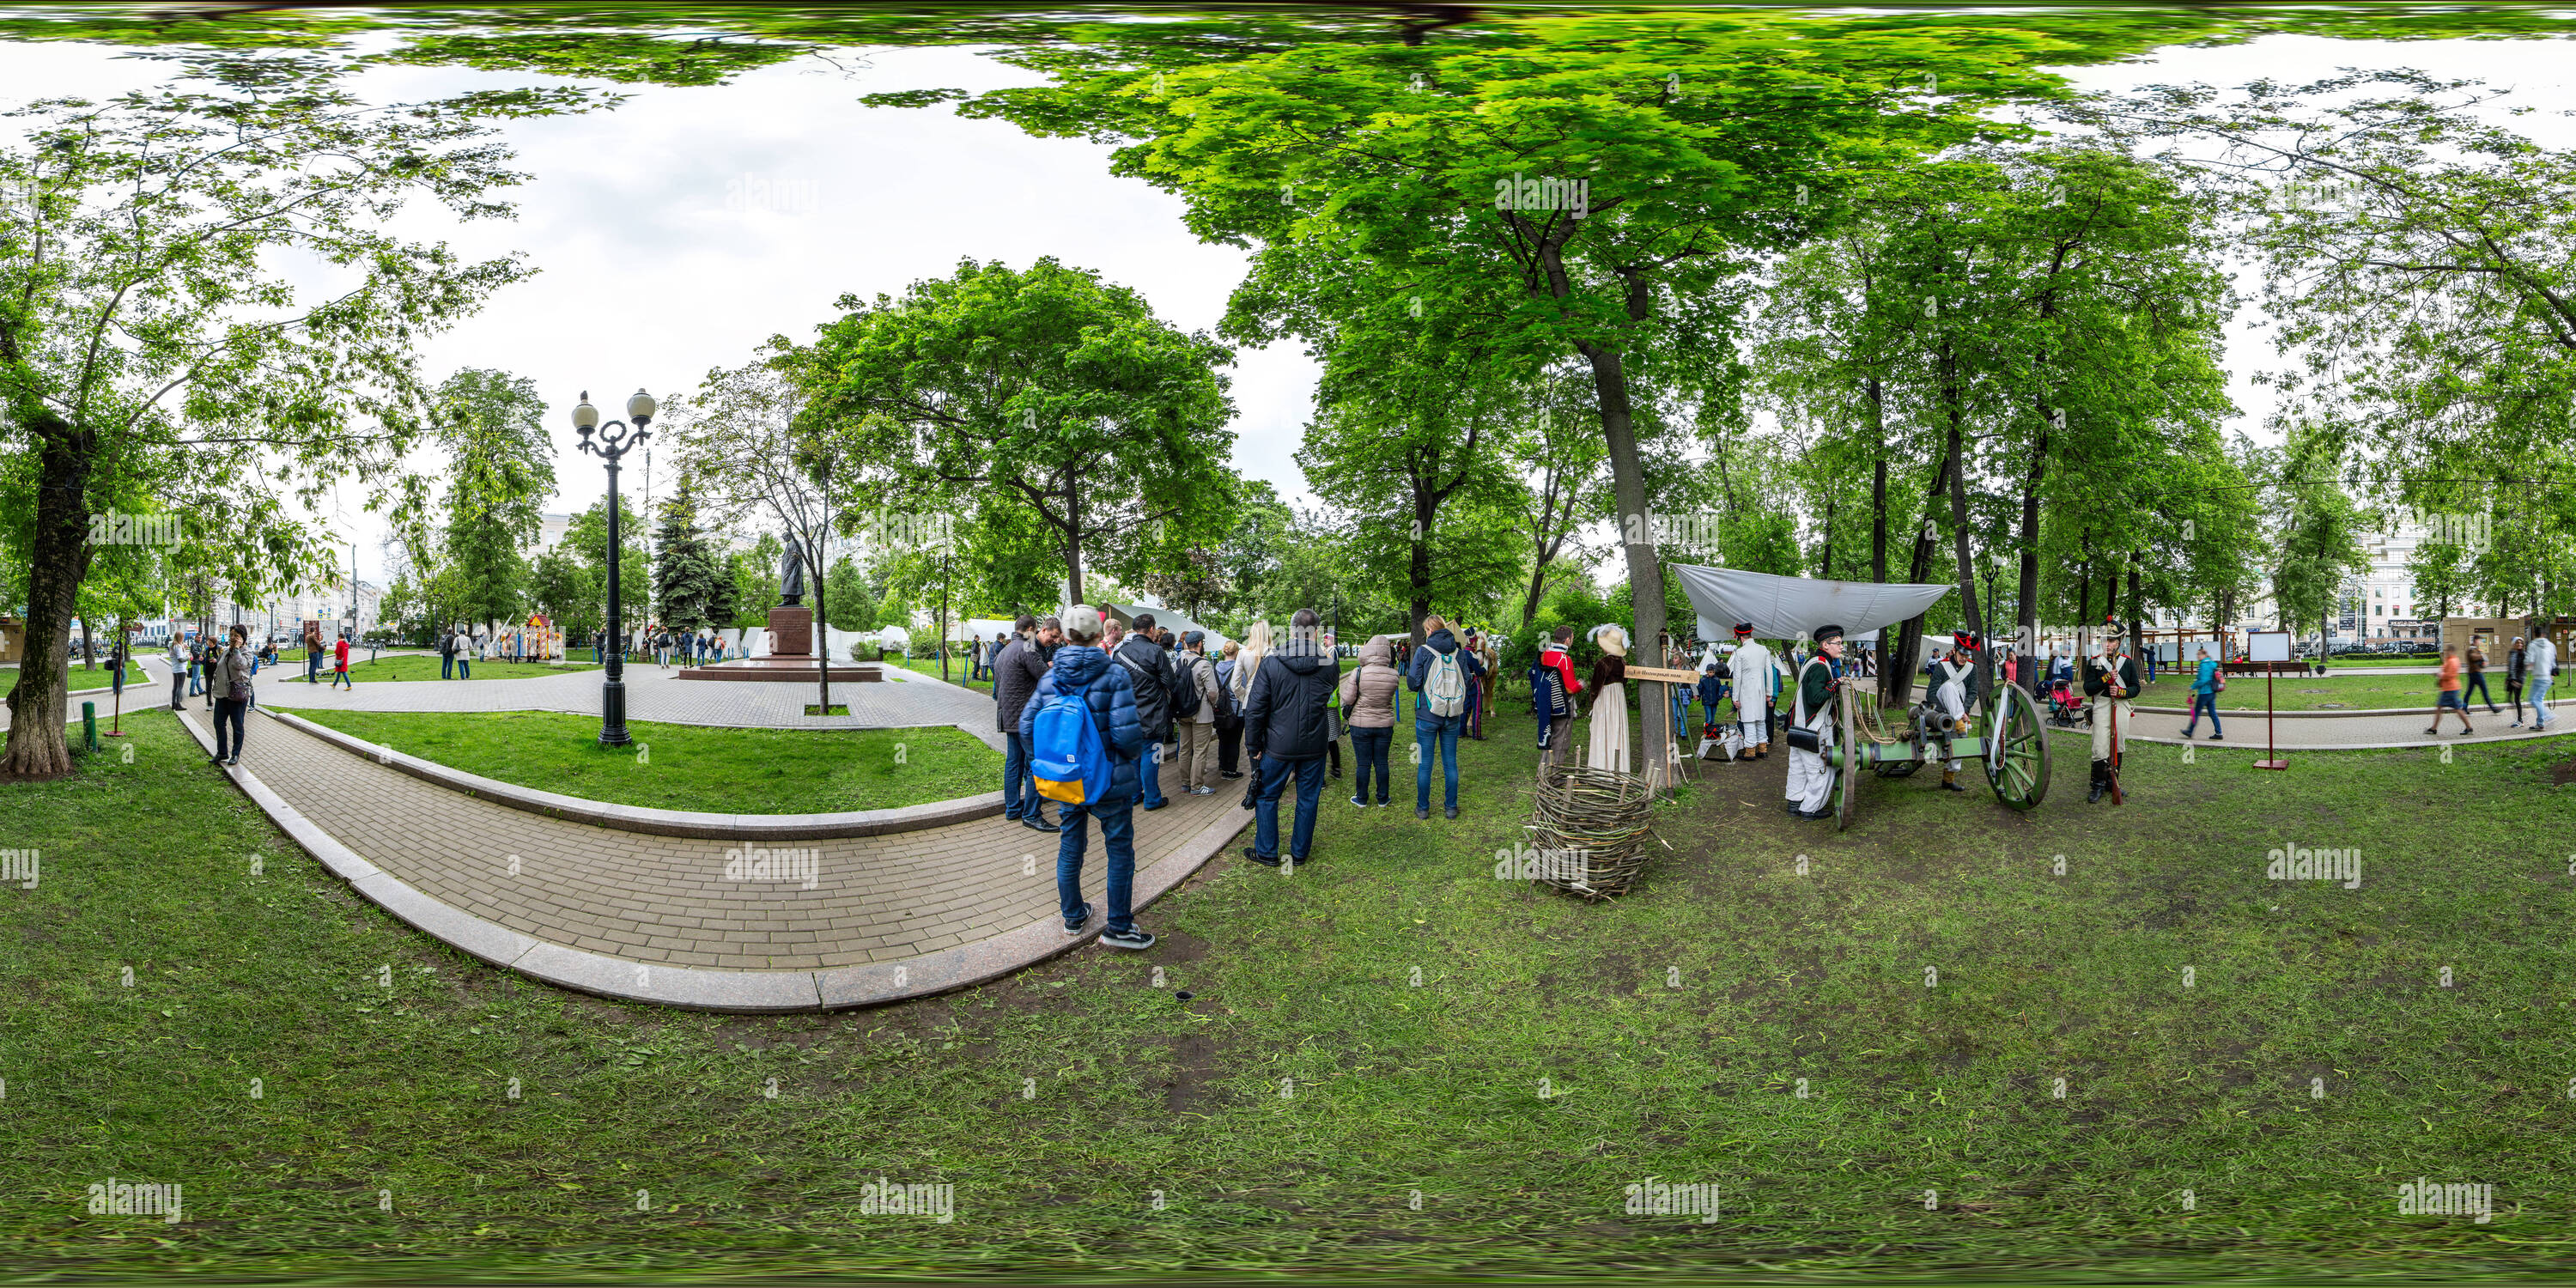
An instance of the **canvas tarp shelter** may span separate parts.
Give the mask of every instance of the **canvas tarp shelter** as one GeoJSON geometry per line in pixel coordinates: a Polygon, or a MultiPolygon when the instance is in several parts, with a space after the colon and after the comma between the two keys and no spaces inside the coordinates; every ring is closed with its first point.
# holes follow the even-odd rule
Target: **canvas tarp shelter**
{"type": "Polygon", "coordinates": [[[1731,640],[1736,623],[1750,622],[1755,638],[1793,640],[1810,636],[1817,627],[1834,623],[1853,636],[1907,620],[1927,609],[1953,588],[1942,584],[1856,582],[1780,576],[1719,567],[1676,564],[1668,566],[1678,575],[1699,619],[1698,633],[1705,640],[1731,640]]]}

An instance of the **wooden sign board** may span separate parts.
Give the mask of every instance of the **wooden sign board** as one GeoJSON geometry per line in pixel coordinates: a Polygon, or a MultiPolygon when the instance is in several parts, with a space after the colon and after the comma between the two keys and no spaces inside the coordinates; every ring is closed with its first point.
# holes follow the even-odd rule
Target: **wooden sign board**
{"type": "Polygon", "coordinates": [[[1695,683],[1702,677],[1699,673],[1684,669],[1668,668],[1653,668],[1632,666],[1625,668],[1625,679],[1673,683],[1695,683]]]}

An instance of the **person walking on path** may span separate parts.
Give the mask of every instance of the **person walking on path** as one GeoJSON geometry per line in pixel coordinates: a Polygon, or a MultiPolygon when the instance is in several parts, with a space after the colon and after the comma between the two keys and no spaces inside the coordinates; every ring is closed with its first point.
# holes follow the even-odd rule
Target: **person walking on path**
{"type": "Polygon", "coordinates": [[[1056,653],[1020,715],[1017,731],[1023,743],[1034,746],[1034,723],[1039,713],[1060,695],[1078,696],[1087,708],[1110,763],[1108,784],[1098,800],[1060,806],[1059,846],[1056,872],[1063,929],[1068,936],[1084,932],[1094,911],[1081,895],[1081,877],[1091,820],[1098,819],[1105,850],[1107,921],[1102,944],[1135,951],[1152,947],[1157,938],[1134,925],[1131,902],[1135,862],[1133,808],[1139,792],[1138,766],[1148,744],[1138,717],[1130,675],[1096,646],[1102,632],[1099,613],[1079,604],[1066,614],[1062,624],[1068,643],[1056,653]]]}
{"type": "Polygon", "coordinates": [[[1192,629],[1181,636],[1182,651],[1176,661],[1183,697],[1195,695],[1195,707],[1186,714],[1176,712],[1177,756],[1185,789],[1191,795],[1213,795],[1217,781],[1216,722],[1222,703],[1213,662],[1204,655],[1205,633],[1192,629]]]}
{"type": "Polygon", "coordinates": [[[2182,738],[2191,738],[2201,713],[2206,712],[2212,723],[2212,731],[2207,740],[2221,740],[2221,723],[2215,704],[2215,696],[2224,686],[2224,679],[2208,645],[2199,645],[2192,690],[2192,704],[2190,716],[2182,730],[2182,738]]]}
{"type": "Polygon", "coordinates": [[[2517,636],[2512,639],[2507,657],[2505,685],[2508,693],[2508,700],[2514,709],[2515,719],[2510,727],[2521,728],[2524,723],[2524,709],[2523,692],[2527,662],[2524,638],[2517,636]]]}
{"type": "Polygon", "coordinates": [[[1129,672],[1138,714],[1149,740],[1149,749],[1138,770],[1142,790],[1141,808],[1150,813],[1169,804],[1158,783],[1164,744],[1169,742],[1173,724],[1170,665],[1167,654],[1153,638],[1151,613],[1136,614],[1132,628],[1108,654],[1111,660],[1129,672]]]}
{"type": "Polygon", "coordinates": [[[2462,693],[2463,707],[2473,701],[2483,698],[2492,714],[2501,713],[2501,708],[2494,701],[2485,674],[2487,659],[2482,649],[2473,642],[2466,652],[2467,681],[2462,693]]]}
{"type": "Polygon", "coordinates": [[[319,683],[319,673],[321,662],[325,649],[317,627],[307,627],[304,641],[307,657],[308,671],[307,684],[319,683]]]}
{"type": "Polygon", "coordinates": [[[1468,692],[1481,671],[1481,663],[1463,647],[1438,615],[1424,618],[1425,644],[1417,651],[1405,677],[1408,687],[1415,693],[1414,726],[1418,757],[1416,768],[1417,819],[1429,819],[1429,788],[1435,760],[1439,762],[1443,774],[1445,818],[1457,819],[1459,778],[1456,743],[1465,723],[1468,692]]]}
{"type": "Polygon", "coordinates": [[[1213,668],[1220,708],[1215,724],[1218,749],[1218,775],[1221,780],[1234,780],[1244,777],[1240,767],[1241,740],[1243,727],[1240,704],[1235,700],[1233,680],[1238,667],[1239,642],[1229,640],[1224,646],[1213,668]]]}
{"type": "Polygon", "coordinates": [[[1036,780],[1029,772],[1029,746],[1019,733],[1022,713],[1049,669],[1037,641],[1041,635],[1058,630],[1057,620],[1051,616],[1042,623],[1024,614],[1015,621],[1016,636],[1003,647],[997,660],[994,687],[998,728],[1006,737],[1003,789],[1006,820],[1018,821],[1034,831],[1054,832],[1059,826],[1045,819],[1036,780]]]}
{"type": "Polygon", "coordinates": [[[1576,706],[1575,699],[1584,687],[1575,676],[1567,649],[1573,636],[1573,627],[1558,626],[1531,671],[1533,708],[1539,728],[1539,744],[1548,767],[1564,766],[1571,757],[1571,727],[1576,706]]]}
{"type": "Polygon", "coordinates": [[[171,671],[171,688],[170,709],[174,711],[184,710],[185,687],[188,680],[191,666],[187,639],[174,630],[169,641],[166,655],[171,671]]]}
{"type": "Polygon", "coordinates": [[[336,642],[333,650],[334,664],[334,678],[331,687],[338,688],[345,686],[353,691],[354,685],[349,673],[349,641],[343,634],[336,642]]]}
{"type": "Polygon", "coordinates": [[[229,643],[215,669],[208,691],[216,694],[213,721],[216,748],[211,763],[238,765],[243,747],[246,712],[253,699],[252,668],[245,627],[236,623],[229,630],[229,643]]]}
{"type": "Polygon", "coordinates": [[[2457,646],[2445,646],[2439,675],[2437,703],[2434,724],[2425,732],[2432,736],[2440,736],[2444,711],[2457,711],[2464,734],[2473,733],[2462,687],[2462,660],[2457,646]]]}
{"type": "Polygon", "coordinates": [[[1291,617],[1290,638],[1261,661],[1245,710],[1245,741],[1259,765],[1255,842],[1243,852],[1254,863],[1275,867],[1282,863],[1277,806],[1293,777],[1296,794],[1295,820],[1285,859],[1300,866],[1310,860],[1324,774],[1325,746],[1333,740],[1326,704],[1335,687],[1337,667],[1318,639],[1319,616],[1311,609],[1300,608],[1291,617]]]}
{"type": "Polygon", "coordinates": [[[1249,760],[1246,788],[1242,803],[1244,809],[1255,809],[1261,784],[1260,746],[1249,739],[1248,718],[1253,688],[1260,680],[1262,667],[1272,649],[1271,630],[1265,621],[1255,621],[1249,630],[1232,675],[1230,693],[1235,709],[1246,718],[1246,727],[1241,737],[1249,760]]]}
{"type": "Polygon", "coordinates": [[[2556,722],[2548,706],[2548,696],[2554,680],[2554,672],[2557,664],[2556,643],[2540,627],[2534,627],[2534,633],[2525,648],[2525,670],[2532,715],[2531,727],[2537,730],[2545,729],[2556,722]]]}
{"type": "Polygon", "coordinates": [[[1356,806],[1367,807],[1373,772],[1376,783],[1375,806],[1388,806],[1391,787],[1389,756],[1402,679],[1393,667],[1391,643],[1383,635],[1373,637],[1358,648],[1359,665],[1341,677],[1339,684],[1341,705],[1353,744],[1355,786],[1350,801],[1356,806]]]}

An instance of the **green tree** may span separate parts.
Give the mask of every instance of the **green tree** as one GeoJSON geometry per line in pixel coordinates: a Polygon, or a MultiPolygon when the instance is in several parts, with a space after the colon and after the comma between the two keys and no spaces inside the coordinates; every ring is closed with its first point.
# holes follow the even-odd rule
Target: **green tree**
{"type": "Polygon", "coordinates": [[[541,504],[554,490],[553,447],[543,424],[545,403],[531,380],[495,370],[463,369],[437,387],[441,437],[451,456],[444,551],[453,607],[466,621],[488,624],[518,617],[529,571],[522,549],[535,543],[542,530],[541,504]]]}
{"type": "Polygon", "coordinates": [[[901,299],[842,297],[845,316],[826,327],[807,373],[816,411],[883,483],[886,506],[946,513],[948,499],[967,487],[1035,515],[1060,555],[1073,599],[1082,600],[1086,550],[1161,523],[1183,539],[1222,530],[1231,407],[1219,367],[1232,360],[1226,346],[1161,323],[1137,293],[1042,257],[1025,272],[967,260],[952,278],[917,281],[901,299]]]}
{"type": "Polygon", "coordinates": [[[662,521],[656,537],[660,560],[654,571],[654,598],[662,623],[685,632],[728,623],[735,617],[736,585],[728,570],[722,567],[698,522],[694,482],[685,469],[672,496],[663,503],[662,521]]]}
{"type": "Polygon", "coordinates": [[[642,519],[624,494],[617,497],[620,546],[618,578],[620,622],[606,623],[607,551],[607,498],[576,514],[568,526],[561,544],[581,563],[586,575],[581,588],[597,596],[588,611],[592,620],[623,637],[645,624],[650,615],[648,592],[650,565],[642,519]]]}
{"type": "MultiPolygon", "coordinates": [[[[604,570],[593,568],[566,541],[539,553],[530,563],[527,592],[530,603],[571,640],[585,638],[600,628],[605,609],[604,570]]],[[[599,544],[604,553],[604,534],[599,544]]]]}
{"type": "Polygon", "coordinates": [[[725,559],[735,585],[737,611],[731,625],[745,629],[766,628],[768,610],[781,601],[780,571],[785,549],[784,543],[774,534],[763,532],[750,547],[729,552],[725,559]]]}
{"type": "Polygon", "coordinates": [[[339,83],[343,68],[330,58],[195,50],[172,85],[99,100],[45,98],[8,112],[24,143],[0,151],[0,188],[13,194],[0,223],[0,451],[26,458],[32,509],[13,526],[29,562],[27,654],[10,697],[13,718],[0,774],[49,777],[72,768],[61,723],[68,627],[95,551],[85,534],[102,487],[140,487],[191,513],[216,495],[231,498],[242,521],[209,547],[244,594],[311,575],[326,550],[283,504],[286,490],[310,493],[343,476],[368,480],[380,496],[428,421],[430,397],[417,369],[417,346],[526,271],[513,259],[463,263],[444,245],[402,240],[385,223],[409,196],[426,196],[465,218],[508,213],[489,193],[516,180],[505,151],[485,137],[491,117],[557,111],[586,101],[581,89],[477,90],[441,101],[369,106],[339,83]],[[295,287],[295,261],[339,264],[355,275],[317,303],[295,287]]]}
{"type": "Polygon", "coordinates": [[[830,571],[826,618],[831,627],[850,632],[867,632],[879,629],[879,593],[869,574],[851,557],[844,555],[835,560],[830,571]]]}

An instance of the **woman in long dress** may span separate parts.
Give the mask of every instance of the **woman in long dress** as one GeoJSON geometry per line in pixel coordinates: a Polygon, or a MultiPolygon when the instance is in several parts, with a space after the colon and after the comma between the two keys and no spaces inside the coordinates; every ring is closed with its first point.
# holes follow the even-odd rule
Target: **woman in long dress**
{"type": "Polygon", "coordinates": [[[1624,687],[1624,657],[1628,641],[1624,628],[1611,624],[1597,628],[1592,636],[1604,654],[1593,669],[1590,688],[1593,695],[1587,763],[1591,768],[1631,773],[1629,718],[1624,687]]]}

